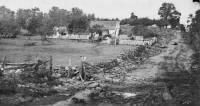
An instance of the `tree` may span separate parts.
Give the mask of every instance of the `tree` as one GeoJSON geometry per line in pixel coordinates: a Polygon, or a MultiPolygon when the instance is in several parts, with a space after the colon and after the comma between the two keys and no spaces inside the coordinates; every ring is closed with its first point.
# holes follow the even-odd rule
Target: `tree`
{"type": "Polygon", "coordinates": [[[137,20],[135,19],[139,18],[133,13],[135,12],[132,12],[130,18],[131,19],[137,20]]]}
{"type": "Polygon", "coordinates": [[[200,10],[197,10],[195,14],[195,17],[192,18],[191,28],[191,32],[200,34],[200,10]]]}
{"type": "Polygon", "coordinates": [[[14,11],[12,11],[4,6],[0,6],[0,33],[4,35],[10,35],[14,37],[14,36],[18,34],[19,30],[16,23],[14,13],[15,15],[14,11]]]}
{"type": "Polygon", "coordinates": [[[132,28],[131,32],[132,34],[128,36],[132,39],[134,35],[135,37],[135,35],[138,36],[143,36],[145,38],[153,37],[156,36],[154,33],[145,26],[141,25],[139,25],[135,26],[134,28],[132,28]]]}
{"type": "Polygon", "coordinates": [[[80,9],[76,7],[74,7],[74,9],[73,7],[71,11],[73,16],[82,16],[83,15],[83,11],[80,9]]]}
{"type": "Polygon", "coordinates": [[[130,19],[128,18],[124,19],[123,18],[120,22],[120,25],[130,24],[130,19]]]}
{"type": "Polygon", "coordinates": [[[89,30],[91,34],[91,37],[88,39],[93,40],[94,40],[94,34],[92,33],[96,33],[95,32],[99,34],[101,37],[102,33],[102,28],[104,27],[99,25],[95,25],[91,27],[90,26],[89,30]]]}
{"type": "Polygon", "coordinates": [[[96,32],[100,34],[101,32],[102,34],[102,28],[104,27],[99,25],[95,25],[90,28],[89,29],[90,32],[92,33],[96,32]]]}
{"type": "Polygon", "coordinates": [[[32,9],[31,10],[31,17],[28,18],[26,23],[27,25],[27,29],[30,33],[30,37],[32,35],[38,34],[38,29],[42,24],[43,13],[41,12],[40,12],[39,8],[34,8],[32,9]]]}
{"type": "Polygon", "coordinates": [[[185,26],[183,24],[179,24],[181,25],[179,26],[181,31],[184,32],[186,31],[185,26]]]}
{"type": "Polygon", "coordinates": [[[74,17],[71,21],[68,26],[68,29],[69,33],[73,33],[78,34],[86,32],[86,30],[87,30],[89,26],[89,22],[87,16],[78,16],[74,17]]]}
{"type": "Polygon", "coordinates": [[[96,19],[95,16],[95,14],[88,14],[88,16],[87,16],[89,21],[92,21],[96,19]]]}
{"type": "Polygon", "coordinates": [[[163,3],[161,7],[159,8],[158,15],[160,15],[161,19],[163,19],[164,20],[174,28],[178,25],[179,25],[179,21],[180,19],[181,13],[177,11],[173,3],[163,3]]]}
{"type": "Polygon", "coordinates": [[[194,69],[193,67],[191,71],[192,73],[192,75],[193,81],[191,85],[193,86],[191,87],[197,87],[191,92],[194,94],[193,97],[193,106],[199,106],[200,102],[199,100],[200,98],[199,93],[200,95],[199,91],[200,87],[199,84],[199,80],[200,72],[199,74],[200,64],[200,54],[199,56],[200,52],[199,53],[200,49],[200,8],[199,11],[198,9],[193,17],[191,14],[192,24],[191,22],[189,29],[190,27],[190,33],[189,38],[191,47],[193,47],[193,48],[195,52],[192,57],[193,62],[192,63],[192,68],[194,65],[194,69]]]}
{"type": "Polygon", "coordinates": [[[52,7],[48,14],[51,21],[54,26],[65,26],[69,24],[67,23],[69,23],[71,19],[70,16],[70,12],[64,9],[61,9],[57,7],[52,7]]]}
{"type": "Polygon", "coordinates": [[[200,33],[200,10],[197,10],[195,14],[195,16],[190,15],[190,17],[192,21],[190,25],[188,25],[190,29],[189,28],[190,34],[189,39],[190,43],[194,49],[194,50],[199,51],[200,49],[199,50],[200,46],[200,35],[199,37],[200,33]]]}
{"type": "Polygon", "coordinates": [[[146,26],[153,25],[154,24],[154,20],[147,18],[140,18],[136,20],[130,21],[130,25],[135,25],[133,26],[138,25],[142,25],[146,26]]]}
{"type": "Polygon", "coordinates": [[[167,21],[163,19],[158,19],[160,20],[155,20],[155,24],[159,27],[161,28],[167,26],[169,24],[168,21],[167,21]]]}
{"type": "Polygon", "coordinates": [[[172,27],[173,28],[177,27],[180,23],[179,24],[180,20],[181,13],[175,10],[172,14],[172,16],[169,20],[169,23],[172,27]]]}
{"type": "Polygon", "coordinates": [[[189,17],[187,19],[187,24],[186,28],[187,26],[187,30],[188,32],[191,28],[192,21],[194,17],[193,16],[192,14],[189,14],[189,17]]]}
{"type": "Polygon", "coordinates": [[[138,19],[138,18],[134,13],[133,11],[130,16],[130,18],[122,19],[120,22],[121,25],[130,24],[134,25],[132,23],[138,19]]]}
{"type": "Polygon", "coordinates": [[[95,20],[95,15],[93,14],[87,14],[89,15],[84,14],[82,10],[78,8],[75,8],[77,7],[71,9],[71,11],[68,11],[64,9],[61,9],[57,7],[52,7],[48,14],[49,15],[50,25],[51,26],[55,27],[56,25],[57,27],[62,26],[60,27],[66,26],[68,29],[69,33],[82,33],[86,31],[87,31],[89,25],[89,21],[95,20]]]}
{"type": "Polygon", "coordinates": [[[29,33],[27,34],[30,36],[38,34],[38,29],[42,24],[43,13],[39,11],[41,10],[40,9],[35,7],[36,8],[28,9],[19,9],[17,12],[16,17],[16,21],[18,25],[20,28],[28,30],[29,33]]]}
{"type": "Polygon", "coordinates": [[[22,29],[27,29],[27,21],[31,16],[31,9],[19,9],[18,11],[17,9],[16,17],[16,21],[19,27],[24,28],[22,29]]]}
{"type": "Polygon", "coordinates": [[[39,26],[37,30],[38,30],[38,32],[40,35],[42,40],[46,40],[46,36],[53,34],[53,27],[54,27],[48,15],[49,14],[43,14],[42,17],[41,21],[41,25],[39,26]]]}

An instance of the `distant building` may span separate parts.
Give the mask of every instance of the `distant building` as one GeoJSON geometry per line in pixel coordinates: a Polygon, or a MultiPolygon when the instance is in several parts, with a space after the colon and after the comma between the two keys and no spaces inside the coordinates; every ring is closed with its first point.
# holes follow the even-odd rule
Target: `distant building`
{"type": "MultiPolygon", "coordinates": [[[[101,26],[103,26],[101,28],[102,32],[102,36],[110,34],[112,37],[118,37],[120,28],[120,21],[91,21],[90,26],[91,28],[96,25],[101,26]]],[[[95,32],[93,33],[98,33],[96,32],[95,32]]]]}
{"type": "Polygon", "coordinates": [[[64,38],[68,35],[68,31],[66,26],[62,26],[58,27],[54,27],[53,30],[54,34],[50,37],[55,38],[64,38]]]}
{"type": "Polygon", "coordinates": [[[58,38],[62,39],[77,40],[89,40],[89,37],[91,37],[87,34],[70,34],[69,35],[68,30],[66,26],[63,26],[59,27],[54,27],[53,29],[53,33],[54,31],[53,35],[47,37],[50,38],[58,38]]]}

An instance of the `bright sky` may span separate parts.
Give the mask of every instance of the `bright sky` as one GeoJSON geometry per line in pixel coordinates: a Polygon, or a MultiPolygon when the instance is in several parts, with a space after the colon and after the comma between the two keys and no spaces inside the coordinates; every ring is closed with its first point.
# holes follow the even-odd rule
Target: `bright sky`
{"type": "Polygon", "coordinates": [[[83,9],[84,12],[89,13],[94,13],[96,17],[107,18],[120,18],[118,19],[126,18],[130,17],[130,13],[133,12],[138,16],[140,17],[159,18],[158,14],[158,10],[162,3],[165,2],[170,2],[174,3],[177,10],[181,12],[182,14],[181,19],[181,23],[186,23],[187,18],[190,13],[194,13],[197,9],[200,9],[200,5],[193,3],[192,0],[0,0],[0,5],[4,5],[9,8],[13,10],[16,10],[20,8],[29,8],[38,7],[42,10],[40,11],[48,12],[51,7],[54,6],[58,6],[59,8],[63,8],[69,10],[73,7],[77,7],[83,9]]]}

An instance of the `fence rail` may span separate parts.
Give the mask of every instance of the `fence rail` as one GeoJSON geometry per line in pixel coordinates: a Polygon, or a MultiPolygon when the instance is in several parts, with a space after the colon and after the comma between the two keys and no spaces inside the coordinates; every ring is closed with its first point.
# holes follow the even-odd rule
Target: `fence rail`
{"type": "Polygon", "coordinates": [[[155,39],[145,40],[119,40],[119,44],[128,45],[149,45],[150,46],[157,42],[157,38],[153,38],[155,39]]]}
{"type": "Polygon", "coordinates": [[[5,56],[2,63],[0,63],[1,67],[0,65],[0,70],[4,71],[5,70],[14,70],[21,69],[33,66],[36,65],[34,66],[38,65],[45,64],[49,63],[49,68],[51,72],[52,70],[52,63],[53,59],[52,61],[52,56],[49,56],[49,59],[44,61],[45,60],[41,61],[39,60],[36,62],[22,63],[7,63],[6,58],[8,57],[5,56]]]}

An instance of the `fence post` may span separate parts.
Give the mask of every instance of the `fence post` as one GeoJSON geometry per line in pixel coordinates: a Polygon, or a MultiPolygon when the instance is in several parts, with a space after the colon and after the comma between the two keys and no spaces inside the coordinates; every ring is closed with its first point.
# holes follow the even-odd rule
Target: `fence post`
{"type": "Polygon", "coordinates": [[[7,57],[5,56],[3,60],[2,66],[3,70],[4,70],[6,63],[7,57]]]}
{"type": "Polygon", "coordinates": [[[72,67],[71,66],[71,59],[69,59],[68,62],[69,62],[68,65],[68,70],[67,77],[70,78],[70,74],[72,74],[70,72],[72,67]]]}
{"type": "Polygon", "coordinates": [[[80,76],[82,80],[86,80],[85,66],[86,57],[85,56],[81,56],[81,69],[80,76]]]}
{"type": "Polygon", "coordinates": [[[52,69],[53,61],[52,63],[53,59],[51,55],[49,58],[50,58],[49,64],[50,68],[50,72],[52,72],[52,71],[53,67],[52,69]]]}

